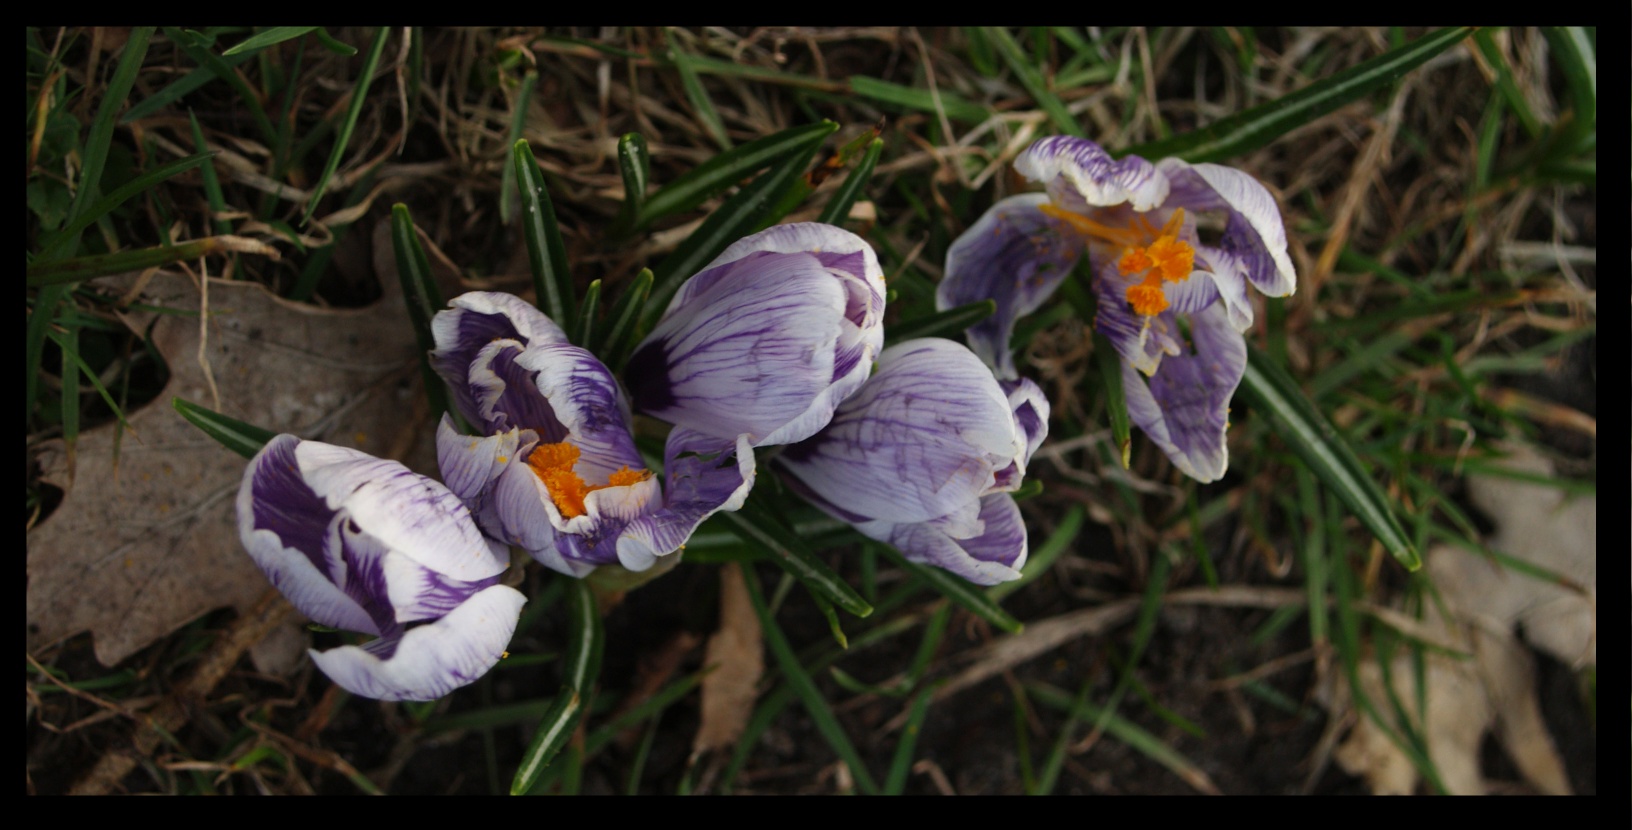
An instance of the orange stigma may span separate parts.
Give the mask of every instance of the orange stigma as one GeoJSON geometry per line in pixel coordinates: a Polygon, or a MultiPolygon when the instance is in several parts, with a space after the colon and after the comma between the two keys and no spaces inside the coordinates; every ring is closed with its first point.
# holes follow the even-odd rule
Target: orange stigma
{"type": "Polygon", "coordinates": [[[607,484],[589,485],[572,470],[580,455],[580,449],[567,442],[538,445],[527,458],[527,463],[544,484],[563,518],[569,519],[586,514],[584,500],[588,493],[608,487],[635,484],[651,476],[647,470],[631,470],[627,465],[611,474],[607,484]]]}
{"type": "Polygon", "coordinates": [[[1125,229],[1106,226],[1081,215],[1045,203],[1038,208],[1045,214],[1065,222],[1082,234],[1123,247],[1123,252],[1117,262],[1118,269],[1125,277],[1145,273],[1144,280],[1128,287],[1126,296],[1134,311],[1143,316],[1153,316],[1167,309],[1169,304],[1162,287],[1164,282],[1180,282],[1188,279],[1193,269],[1195,252],[1192,246],[1177,237],[1183,224],[1184,209],[1176,209],[1165,225],[1158,231],[1144,215],[1136,214],[1125,229]]]}

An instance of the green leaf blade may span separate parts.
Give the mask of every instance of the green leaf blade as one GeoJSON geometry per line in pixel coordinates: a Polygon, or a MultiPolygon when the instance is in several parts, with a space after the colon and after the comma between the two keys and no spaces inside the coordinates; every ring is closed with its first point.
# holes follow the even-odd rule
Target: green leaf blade
{"type": "Polygon", "coordinates": [[[184,418],[226,448],[247,459],[253,458],[276,434],[272,431],[225,416],[210,409],[178,397],[172,397],[172,407],[184,418]]]}
{"type": "Polygon", "coordinates": [[[405,204],[397,203],[392,207],[392,240],[400,282],[402,286],[404,299],[415,334],[426,393],[435,412],[453,412],[452,404],[443,381],[430,365],[430,353],[436,346],[430,320],[444,307],[440,292],[431,270],[428,258],[419,242],[416,230],[405,204]]]}
{"type": "Polygon", "coordinates": [[[1401,564],[1412,572],[1421,567],[1421,558],[1395,516],[1390,501],[1373,479],[1345,440],[1300,390],[1290,376],[1263,353],[1249,346],[1249,355],[1241,390],[1254,405],[1276,421],[1279,433],[1314,473],[1342,500],[1401,564]]]}
{"type": "Polygon", "coordinates": [[[633,229],[638,230],[658,219],[691,210],[710,197],[790,155],[818,144],[839,127],[835,122],[822,121],[817,123],[789,129],[742,145],[718,155],[653,193],[645,202],[638,213],[633,229]]]}
{"type": "Polygon", "coordinates": [[[575,293],[561,235],[545,181],[528,142],[524,139],[514,143],[512,157],[517,185],[521,188],[522,211],[522,233],[526,243],[539,309],[563,327],[571,323],[573,310],[576,306],[575,293]]]}
{"type": "Polygon", "coordinates": [[[728,528],[745,542],[767,554],[771,560],[798,579],[812,593],[858,617],[866,617],[872,613],[873,607],[837,575],[795,534],[751,499],[742,510],[723,514],[728,528]]]}
{"type": "Polygon", "coordinates": [[[1460,42],[1474,31],[1471,27],[1452,27],[1433,32],[1405,45],[1313,83],[1285,96],[1221,120],[1207,127],[1163,140],[1140,145],[1116,152],[1117,156],[1136,155],[1150,159],[1175,156],[1191,162],[1220,161],[1263,147],[1291,130],[1397,80],[1404,74],[1460,42]]]}

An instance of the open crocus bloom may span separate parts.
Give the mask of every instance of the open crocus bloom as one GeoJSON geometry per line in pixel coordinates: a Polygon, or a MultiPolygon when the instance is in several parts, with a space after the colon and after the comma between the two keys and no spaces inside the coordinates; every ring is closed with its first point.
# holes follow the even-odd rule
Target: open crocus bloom
{"type": "Polygon", "coordinates": [[[508,551],[482,537],[465,506],[445,487],[398,464],[354,450],[282,435],[269,442],[247,467],[237,499],[240,538],[253,559],[296,608],[322,625],[378,636],[367,644],[311,653],[316,664],[339,685],[357,695],[386,700],[433,700],[479,678],[496,664],[514,632],[525,599],[518,591],[496,583],[508,564],[508,551]]]}
{"type": "Polygon", "coordinates": [[[1168,158],[1154,164],[1133,155],[1117,161],[1092,141],[1069,137],[1049,137],[1036,142],[1014,163],[1020,174],[1046,185],[1047,193],[1016,196],[1001,201],[951,246],[936,303],[944,309],[990,297],[998,302],[998,314],[968,331],[971,345],[1003,378],[1016,375],[1008,344],[1016,318],[1037,309],[1084,254],[1089,257],[1098,307],[1095,324],[1120,353],[1130,419],[1158,444],[1181,471],[1203,482],[1221,478],[1227,466],[1227,406],[1245,371],[1246,351],[1242,334],[1254,320],[1247,285],[1269,296],[1287,296],[1296,289],[1282,221],[1272,195],[1251,176],[1235,169],[1168,158]]]}
{"type": "Polygon", "coordinates": [[[679,549],[696,526],[717,510],[738,510],[754,482],[753,454],[747,441],[714,439],[680,427],[670,432],[665,469],[666,495],[636,449],[629,427],[628,406],[613,375],[592,353],[568,343],[558,327],[529,306],[507,295],[479,293],[462,295],[432,321],[438,348],[432,354],[433,364],[450,385],[462,414],[481,434],[462,436],[445,417],[438,432],[438,459],[447,486],[468,505],[482,530],[497,541],[520,546],[548,568],[582,577],[599,565],[618,564],[632,571],[645,571],[661,556],[679,549]]]}
{"type": "Polygon", "coordinates": [[[708,436],[734,441],[742,435],[755,447],[798,442],[828,424],[836,406],[864,383],[883,341],[884,279],[874,251],[859,236],[819,222],[778,225],[736,242],[679,289],[655,328],[633,353],[625,373],[636,409],[708,436]]]}
{"type": "Polygon", "coordinates": [[[1046,436],[1049,404],[1035,384],[1025,379],[1000,383],[970,350],[949,340],[926,338],[899,343],[881,353],[878,370],[859,391],[840,406],[828,426],[812,438],[787,448],[778,459],[798,490],[831,515],[853,524],[864,535],[896,546],[908,560],[941,567],[978,584],[988,585],[1018,578],[1027,553],[1026,530],[1010,492],[1021,486],[1027,461],[1046,436]]]}

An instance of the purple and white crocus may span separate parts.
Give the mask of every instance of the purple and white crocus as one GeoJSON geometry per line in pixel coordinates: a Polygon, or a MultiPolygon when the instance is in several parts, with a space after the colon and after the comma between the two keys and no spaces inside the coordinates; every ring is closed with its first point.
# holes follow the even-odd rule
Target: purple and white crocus
{"type": "Polygon", "coordinates": [[[743,437],[753,447],[792,443],[809,437],[828,423],[836,407],[864,383],[883,341],[884,279],[875,253],[861,237],[836,227],[815,222],[779,225],[739,240],[681,286],[652,332],[634,351],[624,372],[636,410],[705,435],[733,442],[743,437]]]}
{"type": "Polygon", "coordinates": [[[1014,162],[1017,172],[1046,186],[1046,192],[1004,198],[950,247],[936,303],[944,309],[993,297],[998,313],[968,331],[971,347],[1005,379],[1016,375],[1008,343],[1016,320],[1044,302],[1083,255],[1088,256],[1098,308],[1095,325],[1122,357],[1123,382],[1130,419],[1158,444],[1182,472],[1203,482],[1218,480],[1227,469],[1227,406],[1244,373],[1247,355],[1243,333],[1254,320],[1248,285],[1269,296],[1288,296],[1296,289],[1283,223],[1273,196],[1250,175],[1232,168],[1168,158],[1153,163],[1133,155],[1117,161],[1091,140],[1059,136],[1037,140],[1014,162]]]}
{"type": "Polygon", "coordinates": [[[476,680],[498,663],[515,629],[525,599],[517,590],[497,583],[508,564],[508,550],[482,537],[465,506],[447,488],[396,463],[353,450],[283,434],[270,441],[247,466],[236,502],[241,541],[255,562],[298,610],[323,625],[376,636],[366,644],[310,652],[316,665],[338,685],[358,695],[385,700],[433,700],[476,680]]]}
{"type": "Polygon", "coordinates": [[[643,571],[682,546],[695,527],[715,511],[739,509],[755,479],[752,451],[746,440],[713,438],[682,427],[671,431],[665,451],[664,487],[646,467],[630,433],[628,404],[613,374],[591,353],[568,342],[560,327],[525,302],[508,294],[477,292],[460,296],[431,321],[436,344],[431,363],[451,387],[457,408],[480,435],[462,435],[445,416],[437,435],[439,463],[447,486],[468,505],[482,530],[493,540],[519,546],[548,568],[581,578],[599,566],[617,564],[631,571],[643,571]]]}
{"type": "Polygon", "coordinates": [[[1026,378],[1000,383],[972,351],[953,341],[926,337],[893,345],[880,355],[877,371],[858,392],[839,406],[830,424],[810,439],[786,448],[777,459],[796,489],[829,514],[852,524],[863,534],[896,547],[909,560],[946,569],[974,583],[989,585],[1018,578],[1027,554],[1026,529],[1010,492],[1021,487],[1028,459],[1046,437],[1049,405],[1039,388],[1026,378]]]}

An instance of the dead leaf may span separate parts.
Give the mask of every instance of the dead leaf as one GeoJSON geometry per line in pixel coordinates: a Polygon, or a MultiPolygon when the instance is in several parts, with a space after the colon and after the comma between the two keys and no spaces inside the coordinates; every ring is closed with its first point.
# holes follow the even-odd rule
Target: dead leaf
{"type": "Polygon", "coordinates": [[[748,596],[741,567],[735,562],[721,566],[719,629],[709,638],[704,665],[713,669],[702,679],[702,697],[700,725],[693,743],[693,758],[715,749],[734,746],[752,712],[758,684],[763,672],[762,630],[748,596]]]}
{"type": "MultiPolygon", "coordinates": [[[[1543,720],[1536,691],[1533,658],[1513,633],[1520,622],[1530,643],[1576,666],[1596,663],[1596,498],[1567,498],[1559,489],[1496,476],[1470,476],[1468,484],[1470,496],[1499,528],[1489,541],[1491,548],[1538,565],[1566,578],[1568,586],[1530,576],[1457,548],[1438,546],[1427,553],[1427,571],[1451,617],[1447,620],[1432,603],[1418,626],[1430,639],[1469,656],[1468,660],[1433,651],[1425,653],[1422,681],[1426,692],[1426,713],[1414,713],[1445,789],[1452,794],[1484,794],[1487,790],[1478,762],[1484,734],[1493,731],[1526,780],[1541,793],[1569,794],[1566,772],[1543,720]]],[[[1334,757],[1349,773],[1363,776],[1377,794],[1408,794],[1416,790],[1418,771],[1403,752],[1367,717],[1359,714],[1356,725],[1334,757]]],[[[1389,665],[1395,695],[1410,708],[1418,696],[1412,652],[1402,648],[1389,665]]],[[[1392,712],[1379,662],[1369,658],[1360,664],[1361,687],[1381,712],[1392,712]]],[[[1523,473],[1551,475],[1550,464],[1532,451],[1522,448],[1503,461],[1506,468],[1523,473]]],[[[1339,683],[1334,713],[1349,708],[1346,685],[1339,683]]]]}
{"type": "MultiPolygon", "coordinates": [[[[224,414],[274,430],[400,458],[409,432],[419,432],[421,448],[403,461],[420,472],[435,473],[427,418],[415,417],[416,401],[423,408],[413,335],[400,295],[386,226],[375,232],[375,257],[384,297],[366,309],[326,309],[281,300],[256,283],[209,280],[208,327],[203,333],[197,316],[131,310],[126,319],[137,332],[155,320],[151,339],[170,367],[171,379],[160,396],[129,417],[133,433],[123,438],[117,470],[112,466],[115,423],[87,431],[79,439],[77,475],[72,475],[60,444],[45,447],[40,459],[44,480],[67,488],[59,510],[28,534],[27,647],[31,651],[82,631],[92,631],[97,660],[110,666],[212,609],[231,606],[244,614],[268,588],[268,581],[240,547],[233,505],[245,462],[181,418],[170,405],[174,395],[211,407],[211,375],[224,414]]],[[[162,273],[143,290],[142,305],[187,311],[200,309],[200,287],[186,275],[162,273]]],[[[303,637],[296,627],[263,643],[256,656],[263,670],[277,668],[276,654],[296,659],[303,637]]],[[[115,290],[131,286],[133,276],[98,282],[115,290]]]]}

